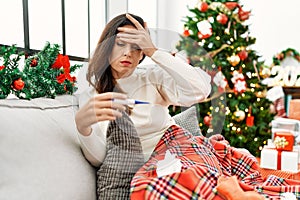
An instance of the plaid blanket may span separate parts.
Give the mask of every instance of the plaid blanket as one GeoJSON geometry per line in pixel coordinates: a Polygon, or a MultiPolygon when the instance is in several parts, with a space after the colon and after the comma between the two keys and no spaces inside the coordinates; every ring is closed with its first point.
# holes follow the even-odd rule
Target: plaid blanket
{"type": "Polygon", "coordinates": [[[237,176],[240,185],[244,191],[254,190],[268,199],[281,199],[282,193],[293,193],[300,200],[300,181],[284,179],[274,176],[270,176],[264,182],[259,171],[259,166],[255,157],[230,146],[223,136],[219,135],[215,135],[209,138],[201,136],[194,136],[185,130],[177,126],[171,126],[165,133],[157,145],[150,159],[140,168],[131,181],[131,200],[145,199],[149,200],[154,199],[166,199],[170,200],[187,199],[222,199],[218,194],[216,188],[218,177],[222,175],[229,176],[237,176]],[[180,173],[173,173],[165,176],[157,177],[156,170],[156,165],[159,160],[163,160],[166,150],[168,150],[181,160],[182,168],[180,173]]]}

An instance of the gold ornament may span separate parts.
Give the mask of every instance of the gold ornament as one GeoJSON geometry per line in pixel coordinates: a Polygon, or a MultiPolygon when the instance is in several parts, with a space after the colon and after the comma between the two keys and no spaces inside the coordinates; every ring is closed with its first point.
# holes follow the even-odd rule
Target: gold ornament
{"type": "Polygon", "coordinates": [[[240,61],[240,57],[239,56],[234,54],[234,55],[231,56],[227,58],[228,62],[233,66],[234,66],[238,65],[240,61]]]}
{"type": "Polygon", "coordinates": [[[234,119],[238,122],[243,121],[244,120],[246,115],[245,116],[245,112],[241,110],[238,110],[234,112],[234,119]]]}
{"type": "Polygon", "coordinates": [[[265,90],[261,91],[260,91],[256,93],[256,97],[259,98],[265,98],[267,95],[267,91],[265,90]]]}
{"type": "Polygon", "coordinates": [[[261,78],[262,77],[264,79],[270,77],[271,73],[271,72],[270,68],[266,67],[264,67],[260,70],[259,74],[261,78]]]}

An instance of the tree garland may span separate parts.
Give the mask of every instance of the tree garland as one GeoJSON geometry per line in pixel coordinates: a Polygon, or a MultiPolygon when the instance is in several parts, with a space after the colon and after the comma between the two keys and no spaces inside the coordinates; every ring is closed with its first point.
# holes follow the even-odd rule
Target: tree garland
{"type": "Polygon", "coordinates": [[[273,57],[273,66],[280,65],[281,61],[283,60],[287,57],[294,57],[299,63],[300,61],[300,56],[299,52],[292,48],[287,48],[287,49],[282,51],[282,52],[279,53],[274,56],[273,57]]]}
{"type": "Polygon", "coordinates": [[[43,49],[39,52],[31,56],[26,56],[24,52],[18,52],[15,45],[9,46],[2,46],[0,49],[0,99],[5,99],[7,96],[12,94],[21,99],[29,99],[42,97],[53,98],[58,95],[67,94],[73,94],[77,88],[75,84],[77,77],[70,75],[83,65],[77,65],[70,66],[69,57],[65,55],[59,54],[60,46],[56,44],[52,45],[48,42],[47,42],[43,49]],[[24,64],[23,70],[19,68],[24,64]]]}

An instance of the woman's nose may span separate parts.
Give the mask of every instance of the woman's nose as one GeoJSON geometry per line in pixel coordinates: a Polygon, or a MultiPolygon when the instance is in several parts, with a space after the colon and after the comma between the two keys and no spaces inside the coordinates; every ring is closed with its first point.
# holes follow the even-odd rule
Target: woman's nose
{"type": "Polygon", "coordinates": [[[130,56],[131,54],[131,52],[132,50],[130,45],[126,45],[124,48],[124,54],[123,52],[124,56],[130,56]]]}

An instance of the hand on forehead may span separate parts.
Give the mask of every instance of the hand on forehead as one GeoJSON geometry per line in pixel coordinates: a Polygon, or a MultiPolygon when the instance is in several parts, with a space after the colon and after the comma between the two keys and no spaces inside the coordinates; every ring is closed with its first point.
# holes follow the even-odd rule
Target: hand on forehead
{"type": "Polygon", "coordinates": [[[144,29],[144,27],[133,17],[131,15],[127,13],[126,16],[135,26],[138,30],[140,29],[144,29]]]}

